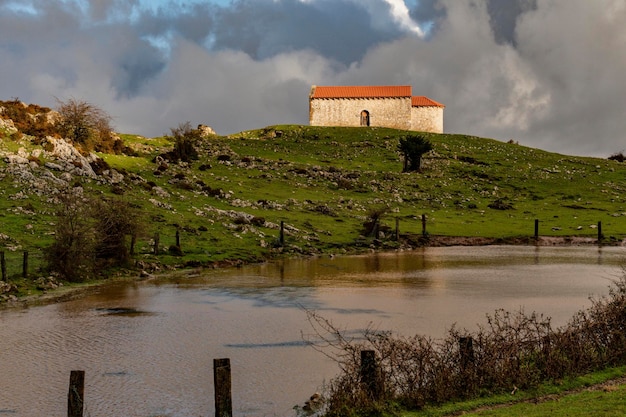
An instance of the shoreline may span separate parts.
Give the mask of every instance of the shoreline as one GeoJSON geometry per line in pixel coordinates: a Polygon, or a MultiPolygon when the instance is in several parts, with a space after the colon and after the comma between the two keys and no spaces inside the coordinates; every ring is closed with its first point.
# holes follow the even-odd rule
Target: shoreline
{"type": "MultiPolygon", "coordinates": [[[[485,237],[447,236],[431,235],[425,238],[420,236],[416,239],[412,237],[404,240],[404,245],[396,249],[388,248],[367,249],[352,247],[350,251],[342,254],[323,254],[315,256],[348,256],[374,252],[393,252],[399,250],[414,250],[426,247],[448,247],[495,246],[499,245],[506,246],[570,247],[596,246],[601,247],[606,246],[615,247],[626,246],[626,241],[614,240],[599,243],[597,238],[570,236],[559,237],[541,236],[537,239],[532,237],[494,238],[485,237]]],[[[0,309],[22,308],[59,303],[78,298],[98,290],[104,286],[124,282],[137,282],[148,281],[173,274],[202,269],[215,269],[239,267],[249,264],[241,260],[215,262],[192,267],[188,266],[170,267],[158,273],[148,273],[140,266],[124,275],[76,284],[63,285],[55,289],[39,294],[23,296],[11,301],[0,302],[0,309]]],[[[260,262],[269,262],[278,258],[268,258],[260,262]]],[[[285,256],[285,258],[296,258],[299,256],[285,256]]]]}
{"type": "Polygon", "coordinates": [[[606,239],[600,242],[595,238],[590,237],[568,236],[559,237],[549,236],[541,236],[536,239],[533,237],[521,237],[501,238],[479,237],[447,236],[428,236],[425,246],[435,247],[448,246],[480,246],[499,245],[522,246],[561,246],[565,247],[570,246],[626,246],[626,240],[610,240],[606,239]]]}

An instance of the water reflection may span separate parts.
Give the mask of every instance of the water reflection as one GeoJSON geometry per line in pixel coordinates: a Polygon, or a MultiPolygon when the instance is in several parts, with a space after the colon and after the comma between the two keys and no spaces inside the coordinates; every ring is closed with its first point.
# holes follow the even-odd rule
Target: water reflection
{"type": "Polygon", "coordinates": [[[274,262],[229,270],[207,271],[201,274],[180,273],[168,279],[105,286],[82,298],[55,305],[27,309],[0,311],[0,413],[20,416],[63,415],[69,370],[86,369],[88,413],[91,417],[121,415],[144,417],[157,415],[186,417],[212,414],[212,359],[230,356],[232,363],[235,416],[293,416],[293,405],[301,403],[337,372],[337,365],[309,345],[315,339],[305,310],[314,310],[356,338],[368,327],[410,334],[420,333],[440,338],[452,324],[471,328],[496,309],[536,311],[551,316],[555,324],[565,323],[574,312],[589,305],[588,295],[605,293],[610,280],[622,272],[623,248],[486,247],[482,248],[426,248],[414,252],[274,262]]]}

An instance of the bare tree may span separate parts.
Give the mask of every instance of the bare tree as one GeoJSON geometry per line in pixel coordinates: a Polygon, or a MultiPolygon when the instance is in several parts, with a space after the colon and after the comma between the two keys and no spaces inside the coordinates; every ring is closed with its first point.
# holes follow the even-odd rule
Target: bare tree
{"type": "Polygon", "coordinates": [[[56,227],[54,241],[47,251],[48,268],[71,282],[81,282],[99,273],[105,272],[107,267],[125,266],[129,261],[131,254],[126,240],[129,236],[134,240],[144,227],[139,212],[127,202],[115,199],[104,200],[86,197],[73,190],[61,192],[59,199],[59,204],[56,213],[56,227]]]}
{"type": "Polygon", "coordinates": [[[57,99],[58,104],[57,109],[60,116],[59,130],[62,135],[87,151],[100,148],[98,147],[110,148],[115,140],[111,123],[112,118],[103,110],[95,105],[82,100],[71,98],[65,101],[57,99]]]}
{"type": "Polygon", "coordinates": [[[93,218],[89,215],[89,205],[82,194],[74,190],[63,191],[58,197],[59,202],[56,212],[56,223],[54,241],[46,253],[48,268],[57,273],[63,278],[71,282],[82,282],[93,274],[95,239],[93,218]]]}

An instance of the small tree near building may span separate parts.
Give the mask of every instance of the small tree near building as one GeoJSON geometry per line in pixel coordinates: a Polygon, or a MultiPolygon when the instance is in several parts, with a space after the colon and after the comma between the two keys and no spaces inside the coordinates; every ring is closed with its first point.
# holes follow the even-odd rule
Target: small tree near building
{"type": "Polygon", "coordinates": [[[401,138],[397,149],[402,153],[404,160],[403,172],[420,171],[421,169],[421,161],[424,154],[432,150],[432,144],[422,135],[408,135],[408,136],[401,138]]]}

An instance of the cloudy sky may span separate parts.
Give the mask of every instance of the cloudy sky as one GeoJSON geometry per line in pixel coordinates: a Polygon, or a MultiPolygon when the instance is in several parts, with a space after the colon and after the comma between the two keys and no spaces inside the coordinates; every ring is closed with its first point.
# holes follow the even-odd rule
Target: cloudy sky
{"type": "Polygon", "coordinates": [[[94,103],[112,115],[117,131],[158,137],[184,121],[211,125],[220,135],[282,123],[308,124],[308,95],[311,85],[411,85],[415,95],[425,95],[445,104],[445,131],[489,137],[568,154],[606,156],[626,149],[626,1],[620,0],[186,0],[0,0],[0,100],[13,99],[54,107],[56,99],[78,98],[94,103]]]}

